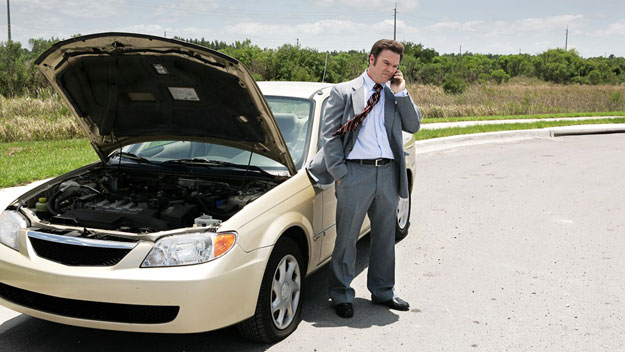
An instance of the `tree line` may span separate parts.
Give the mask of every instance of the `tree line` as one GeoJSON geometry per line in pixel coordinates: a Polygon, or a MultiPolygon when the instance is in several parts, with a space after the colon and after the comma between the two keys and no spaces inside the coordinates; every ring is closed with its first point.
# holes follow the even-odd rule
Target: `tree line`
{"type": "MultiPolygon", "coordinates": [[[[405,49],[404,57],[400,66],[408,82],[422,84],[441,85],[447,93],[461,93],[469,84],[492,83],[503,84],[513,77],[523,76],[560,84],[581,84],[594,85],[601,84],[620,85],[625,84],[625,58],[612,55],[605,57],[582,58],[575,50],[551,49],[536,55],[524,54],[503,55],[466,53],[462,54],[439,54],[436,50],[410,42],[403,42],[405,49]]],[[[201,39],[174,38],[200,45],[222,52],[243,62],[257,80],[323,81],[333,83],[349,80],[362,73],[368,65],[368,52],[360,50],[321,52],[315,49],[289,44],[285,44],[277,48],[261,48],[248,40],[231,43],[201,39]]],[[[47,82],[34,66],[34,59],[60,39],[56,38],[45,39],[29,39],[29,48],[22,47],[20,42],[0,42],[0,93],[4,96],[30,95],[35,96],[49,88],[47,82]]]]}

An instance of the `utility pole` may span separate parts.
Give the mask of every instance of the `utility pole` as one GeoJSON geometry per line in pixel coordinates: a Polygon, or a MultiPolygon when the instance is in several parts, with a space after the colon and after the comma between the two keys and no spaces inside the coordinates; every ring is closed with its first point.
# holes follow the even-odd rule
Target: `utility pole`
{"type": "Polygon", "coordinates": [[[299,47],[299,38],[296,38],[296,46],[299,47]]]}
{"type": "Polygon", "coordinates": [[[568,43],[568,24],[566,29],[565,44],[565,51],[567,51],[568,43]]]}
{"type": "Polygon", "coordinates": [[[8,42],[11,42],[11,32],[10,15],[10,5],[9,0],[7,0],[7,12],[8,30],[8,42]]]}
{"type": "Polygon", "coordinates": [[[328,58],[328,52],[327,50],[326,54],[324,66],[324,69],[322,77],[322,83],[324,82],[325,78],[326,71],[328,58]]]}
{"type": "Polygon", "coordinates": [[[459,54],[461,57],[462,53],[462,44],[460,44],[459,54]]]}
{"type": "Polygon", "coordinates": [[[394,31],[393,40],[396,40],[396,25],[397,9],[397,2],[395,2],[394,15],[394,31]]]}

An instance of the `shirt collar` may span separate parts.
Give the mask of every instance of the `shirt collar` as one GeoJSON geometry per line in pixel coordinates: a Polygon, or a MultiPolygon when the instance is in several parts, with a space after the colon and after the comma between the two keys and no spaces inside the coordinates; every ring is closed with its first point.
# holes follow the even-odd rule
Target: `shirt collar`
{"type": "Polygon", "coordinates": [[[373,90],[376,83],[370,78],[367,72],[367,70],[365,70],[365,72],[363,74],[364,84],[368,91],[372,91],[373,90]]]}

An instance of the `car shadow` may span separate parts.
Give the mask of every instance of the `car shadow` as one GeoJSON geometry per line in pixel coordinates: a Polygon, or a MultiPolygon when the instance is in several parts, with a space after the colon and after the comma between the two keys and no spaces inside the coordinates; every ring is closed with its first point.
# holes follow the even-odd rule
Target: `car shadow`
{"type": "MultiPolygon", "coordinates": [[[[220,350],[253,351],[265,351],[273,345],[250,342],[241,338],[234,326],[206,333],[186,334],[165,334],[124,332],[103,330],[70,326],[46,321],[24,315],[19,315],[0,324],[0,350],[16,352],[25,351],[32,352],[75,352],[88,350],[93,352],[114,350],[119,351],[187,351],[185,352],[220,350]]],[[[390,324],[398,320],[398,316],[384,307],[374,305],[366,299],[357,298],[354,303],[355,313],[353,319],[342,319],[336,315],[327,297],[327,280],[328,270],[326,265],[306,279],[302,310],[302,320],[317,328],[327,328],[341,326],[357,328],[365,328],[390,324]]],[[[356,275],[361,275],[368,265],[370,245],[368,235],[357,243],[358,253],[356,267],[356,275]]]]}
{"type": "Polygon", "coordinates": [[[214,350],[261,351],[267,350],[272,345],[255,343],[242,339],[234,326],[210,332],[193,334],[165,334],[122,332],[76,327],[49,322],[24,315],[20,315],[3,323],[0,327],[0,350],[16,352],[27,351],[39,352],[118,351],[210,351],[214,350]]]}

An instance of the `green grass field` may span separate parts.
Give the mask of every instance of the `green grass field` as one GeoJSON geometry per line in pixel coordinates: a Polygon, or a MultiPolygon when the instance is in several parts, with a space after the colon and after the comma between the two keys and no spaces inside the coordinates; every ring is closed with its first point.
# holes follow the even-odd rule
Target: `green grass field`
{"type": "Polygon", "coordinates": [[[504,120],[535,119],[552,119],[557,118],[580,117],[591,117],[614,116],[625,116],[625,111],[613,111],[609,112],[596,112],[574,113],[559,113],[545,114],[523,115],[504,115],[482,116],[451,117],[441,118],[423,118],[422,123],[425,124],[429,123],[450,122],[473,121],[496,120],[504,120]]]}
{"type": "Polygon", "coordinates": [[[38,141],[22,142],[0,143],[0,187],[7,187],[25,184],[37,180],[57,176],[98,160],[97,156],[87,139],[73,139],[69,140],[38,141]]]}
{"type": "Polygon", "coordinates": [[[428,130],[425,129],[418,132],[415,136],[415,140],[421,140],[451,136],[456,135],[512,130],[535,129],[562,126],[584,125],[593,124],[608,124],[625,123],[625,117],[621,118],[587,120],[569,121],[547,121],[549,120],[526,123],[487,124],[464,127],[454,127],[438,129],[428,130]]]}
{"type": "MultiPolygon", "coordinates": [[[[410,85],[408,89],[423,113],[423,123],[481,120],[539,119],[545,121],[450,128],[434,130],[423,130],[414,137],[419,140],[462,134],[496,131],[540,128],[569,125],[607,123],[625,123],[625,86],[557,85],[529,79],[515,78],[507,84],[498,85],[492,84],[472,85],[464,93],[456,95],[445,94],[441,87],[433,86],[410,85]],[[548,121],[553,117],[623,116],[622,118],[581,121],[548,121]]],[[[51,91],[41,91],[38,98],[28,97],[0,97],[0,187],[15,186],[62,174],[97,160],[96,156],[75,119],[59,95],[51,91]]]]}
{"type": "MultiPolygon", "coordinates": [[[[0,143],[0,188],[21,185],[37,180],[57,176],[98,160],[98,158],[87,139],[72,139],[68,140],[54,140],[0,143]]],[[[625,117],[621,118],[572,121],[542,121],[526,123],[498,124],[481,125],[466,127],[456,127],[433,130],[424,129],[415,135],[415,140],[422,140],[464,134],[499,131],[544,128],[560,126],[608,123],[625,123],[625,117]]]]}

